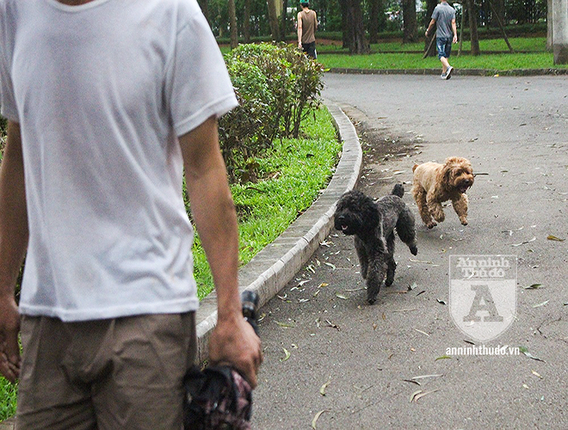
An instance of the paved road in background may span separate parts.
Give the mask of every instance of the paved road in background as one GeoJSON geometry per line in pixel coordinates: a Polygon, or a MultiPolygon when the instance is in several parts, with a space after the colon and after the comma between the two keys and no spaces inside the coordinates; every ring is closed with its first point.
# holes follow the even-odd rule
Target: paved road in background
{"type": "Polygon", "coordinates": [[[365,292],[351,238],[333,232],[294,279],[261,310],[260,334],[265,346],[265,359],[255,396],[253,423],[255,429],[568,429],[568,239],[568,229],[568,77],[454,77],[447,82],[431,76],[327,74],[324,98],[341,106],[357,125],[364,151],[364,167],[358,188],[376,198],[388,193],[396,182],[404,182],[407,193],[403,198],[417,216],[419,254],[415,258],[397,238],[398,271],[393,286],[382,289],[374,306],[365,304],[365,292]],[[517,255],[516,294],[516,319],[506,333],[484,345],[522,347],[526,355],[460,355],[449,353],[449,348],[484,346],[462,333],[450,317],[449,278],[449,255],[517,255]],[[479,174],[469,194],[469,226],[463,227],[451,209],[446,207],[446,221],[430,231],[422,225],[409,191],[414,163],[441,161],[452,155],[468,157],[479,174]],[[538,283],[539,288],[525,288],[538,283]]]}

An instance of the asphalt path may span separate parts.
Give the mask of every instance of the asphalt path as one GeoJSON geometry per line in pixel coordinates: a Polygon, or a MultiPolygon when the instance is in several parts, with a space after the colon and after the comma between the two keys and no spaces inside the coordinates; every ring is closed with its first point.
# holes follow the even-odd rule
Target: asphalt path
{"type": "Polygon", "coordinates": [[[396,259],[399,265],[393,286],[381,290],[377,302],[371,306],[365,303],[365,292],[352,239],[333,231],[289,284],[261,310],[260,334],[264,344],[265,357],[254,398],[253,429],[568,429],[568,204],[568,77],[455,77],[445,82],[433,76],[327,74],[324,98],[341,106],[357,126],[364,151],[364,168],[357,188],[376,198],[389,193],[396,182],[403,182],[407,191],[404,199],[416,216],[419,254],[415,258],[397,238],[396,259]],[[515,283],[508,301],[516,316],[497,338],[484,343],[465,334],[452,317],[450,257],[460,255],[480,256],[507,255],[517,268],[506,276],[515,283]],[[468,158],[479,175],[469,193],[469,226],[462,226],[451,207],[446,208],[446,221],[429,231],[421,222],[410,192],[413,164],[444,159],[456,155],[468,158]]]}

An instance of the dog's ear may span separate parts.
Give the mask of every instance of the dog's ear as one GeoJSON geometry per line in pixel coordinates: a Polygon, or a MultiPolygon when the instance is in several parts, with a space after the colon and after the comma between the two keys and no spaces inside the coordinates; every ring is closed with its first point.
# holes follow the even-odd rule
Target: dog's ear
{"type": "Polygon", "coordinates": [[[380,221],[380,214],[377,206],[375,202],[369,197],[365,196],[363,203],[362,201],[361,209],[363,213],[363,218],[366,228],[375,229],[378,225],[380,221]]]}
{"type": "Polygon", "coordinates": [[[437,180],[438,184],[442,184],[442,186],[449,186],[450,184],[451,175],[452,171],[454,168],[454,162],[453,160],[457,157],[452,157],[447,159],[446,159],[445,163],[442,167],[438,174],[437,180]]]}

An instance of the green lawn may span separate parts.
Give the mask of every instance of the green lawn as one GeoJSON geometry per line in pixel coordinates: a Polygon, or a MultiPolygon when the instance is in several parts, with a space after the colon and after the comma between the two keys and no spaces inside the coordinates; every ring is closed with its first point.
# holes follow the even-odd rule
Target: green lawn
{"type": "MultiPolygon", "coordinates": [[[[566,65],[553,65],[553,53],[546,52],[546,38],[537,37],[529,38],[511,38],[509,41],[515,52],[509,54],[507,45],[503,39],[496,39],[480,40],[481,55],[473,56],[468,53],[471,47],[470,41],[463,41],[462,52],[459,52],[459,43],[453,46],[451,64],[457,69],[483,69],[489,72],[508,71],[519,69],[535,69],[566,68],[566,65]],[[494,53],[499,51],[504,53],[494,53]]],[[[351,55],[337,47],[323,46],[318,49],[319,56],[318,60],[328,68],[345,68],[379,70],[400,69],[440,69],[440,63],[437,57],[423,58],[424,43],[405,44],[393,42],[375,44],[371,46],[373,53],[369,55],[351,55]]]]}
{"type": "MultiPolygon", "coordinates": [[[[546,38],[540,37],[530,37],[528,38],[510,38],[509,41],[514,51],[525,51],[546,53],[546,38]]],[[[375,44],[371,44],[371,49],[373,53],[384,52],[411,52],[415,51],[424,52],[424,42],[402,44],[401,42],[383,42],[375,44]]],[[[509,50],[507,45],[503,38],[497,39],[486,39],[480,40],[480,48],[481,52],[500,51],[508,52],[509,50]]],[[[325,45],[321,44],[317,47],[319,55],[331,52],[341,52],[348,53],[348,50],[342,48],[341,45],[325,45]]],[[[462,44],[463,51],[469,51],[472,43],[468,40],[464,40],[462,44]]],[[[456,54],[459,47],[459,43],[453,46],[456,54]]]]}
{"type": "MultiPolygon", "coordinates": [[[[434,69],[442,67],[437,57],[422,58],[422,54],[403,53],[397,54],[378,54],[352,56],[341,54],[320,54],[317,59],[327,68],[346,68],[380,70],[397,69],[434,69]]],[[[450,62],[457,69],[484,69],[490,71],[506,71],[518,69],[529,69],[566,68],[566,65],[558,66],[553,65],[553,55],[549,53],[531,53],[529,54],[499,54],[475,56],[467,55],[456,56],[452,55],[450,62]]]]}

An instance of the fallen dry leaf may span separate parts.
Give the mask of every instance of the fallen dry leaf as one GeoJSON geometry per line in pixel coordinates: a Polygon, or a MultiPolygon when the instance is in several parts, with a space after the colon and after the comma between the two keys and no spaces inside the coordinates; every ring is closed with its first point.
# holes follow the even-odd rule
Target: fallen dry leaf
{"type": "Polygon", "coordinates": [[[439,391],[439,389],[434,389],[436,390],[431,390],[426,392],[420,393],[415,396],[414,397],[414,402],[416,402],[421,398],[425,396],[433,393],[439,391]]]}
{"type": "Polygon", "coordinates": [[[421,330],[414,328],[414,330],[428,337],[429,337],[431,336],[427,333],[421,330]]]}
{"type": "Polygon", "coordinates": [[[331,380],[328,380],[326,383],[321,386],[320,390],[320,394],[323,396],[327,395],[326,394],[326,389],[329,384],[330,384],[331,380]]]}
{"type": "Polygon", "coordinates": [[[290,358],[291,354],[286,348],[282,348],[284,352],[285,356],[279,360],[282,362],[286,361],[290,358]]]}
{"type": "Polygon", "coordinates": [[[315,430],[316,428],[317,421],[324,412],[328,412],[328,410],[322,410],[315,414],[315,415],[312,421],[311,425],[312,429],[314,429],[315,430]]]}
{"type": "Polygon", "coordinates": [[[295,325],[291,323],[288,323],[276,321],[274,322],[281,327],[286,328],[291,328],[295,327],[295,325]]]}

